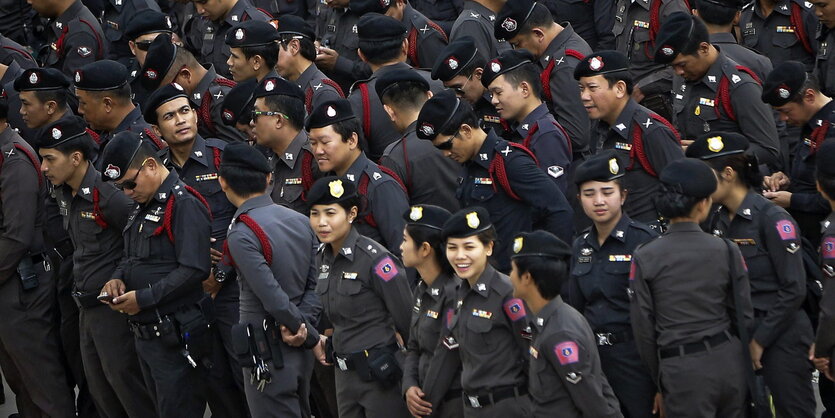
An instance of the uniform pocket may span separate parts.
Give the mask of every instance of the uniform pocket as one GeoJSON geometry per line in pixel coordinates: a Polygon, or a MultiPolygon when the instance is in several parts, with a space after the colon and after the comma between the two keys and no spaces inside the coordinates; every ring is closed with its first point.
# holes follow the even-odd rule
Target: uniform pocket
{"type": "MultiPolygon", "coordinates": [[[[472,351],[478,353],[489,353],[493,351],[493,344],[491,344],[491,339],[496,337],[489,334],[493,327],[493,323],[491,319],[477,317],[473,316],[467,320],[466,329],[467,327],[467,336],[466,340],[467,348],[472,351]]],[[[470,313],[461,313],[465,315],[470,313]]]]}

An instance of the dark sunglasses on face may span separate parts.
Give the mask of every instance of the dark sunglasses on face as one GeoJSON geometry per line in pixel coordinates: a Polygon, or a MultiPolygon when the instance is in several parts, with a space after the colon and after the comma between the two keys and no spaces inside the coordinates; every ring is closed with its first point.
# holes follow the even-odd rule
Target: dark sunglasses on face
{"type": "Polygon", "coordinates": [[[135,46],[140,50],[144,51],[148,51],[153,41],[154,40],[146,40],[142,41],[134,42],[135,46]]]}
{"type": "Polygon", "coordinates": [[[137,186],[136,180],[147,162],[151,159],[149,158],[142,162],[142,164],[137,172],[131,180],[126,180],[120,183],[114,183],[114,185],[117,189],[121,191],[128,190],[134,190],[137,186]]]}
{"type": "Polygon", "coordinates": [[[445,151],[446,150],[451,150],[453,145],[453,139],[458,136],[458,132],[452,136],[446,141],[442,143],[435,145],[435,147],[439,150],[445,151]]]}

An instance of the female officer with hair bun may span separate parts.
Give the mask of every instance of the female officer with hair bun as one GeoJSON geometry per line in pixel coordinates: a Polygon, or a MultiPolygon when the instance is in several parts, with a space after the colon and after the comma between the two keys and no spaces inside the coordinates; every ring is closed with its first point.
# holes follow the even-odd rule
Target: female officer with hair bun
{"type": "Polygon", "coordinates": [[[747,382],[745,376],[750,367],[742,354],[745,346],[737,335],[739,330],[746,331],[752,317],[748,277],[739,249],[727,241],[703,232],[698,225],[709,216],[717,181],[713,170],[702,161],[686,158],[671,163],[661,172],[662,192],[656,199],[656,208],[671,224],[665,234],[637,249],[633,256],[630,276],[631,320],[639,352],[661,390],[666,415],[673,417],[744,417],[747,382]]]}
{"type": "Polygon", "coordinates": [[[740,134],[728,132],[713,132],[699,138],[687,149],[687,156],[701,159],[713,168],[718,178],[718,187],[712,198],[721,206],[712,214],[710,231],[715,235],[729,239],[738,245],[748,267],[755,321],[749,348],[754,369],[761,369],[766,384],[771,390],[776,410],[780,416],[814,417],[816,405],[811,378],[814,368],[807,354],[814,338],[811,321],[801,307],[805,299],[805,276],[799,231],[795,221],[784,209],[772,203],[755,190],[761,189],[762,179],[756,157],[746,152],[749,146],[748,140],[740,134]]]}

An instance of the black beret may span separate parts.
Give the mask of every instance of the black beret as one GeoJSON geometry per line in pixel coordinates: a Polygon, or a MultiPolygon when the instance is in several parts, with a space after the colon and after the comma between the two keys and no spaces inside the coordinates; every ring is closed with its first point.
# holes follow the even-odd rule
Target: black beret
{"type": "Polygon", "coordinates": [[[227,144],[223,150],[220,167],[235,167],[262,173],[270,173],[272,170],[268,161],[264,154],[248,144],[247,143],[238,141],[227,144]]]}
{"type": "Polygon", "coordinates": [[[139,75],[141,85],[148,91],[152,91],[158,88],[173,64],[175,59],[178,47],[172,43],[172,37],[168,34],[161,34],[154,39],[150,46],[139,75]]]}
{"type": "Polygon", "coordinates": [[[140,135],[131,131],[123,131],[116,134],[108,143],[105,147],[101,156],[102,166],[102,179],[105,181],[116,181],[120,180],[130,167],[131,163],[144,141],[140,135]]]}
{"type": "Polygon", "coordinates": [[[298,85],[280,77],[267,77],[258,84],[253,96],[255,98],[276,95],[281,95],[293,97],[304,101],[305,97],[304,93],[298,85]]]}
{"type": "Polygon", "coordinates": [[[359,41],[381,41],[393,39],[404,39],[406,35],[406,28],[401,22],[394,18],[377,13],[368,13],[359,18],[357,25],[357,32],[359,41]]]}
{"type": "Polygon", "coordinates": [[[443,230],[444,239],[451,238],[462,238],[472,236],[487,230],[492,227],[491,219],[487,210],[479,206],[475,206],[459,210],[454,214],[444,223],[443,230]]]}
{"type": "Polygon", "coordinates": [[[538,230],[530,232],[524,232],[517,235],[513,241],[511,258],[528,257],[547,257],[559,259],[567,259],[572,256],[571,247],[566,243],[551,233],[543,230],[538,230]]]}
{"type": "Polygon", "coordinates": [[[455,77],[478,56],[479,52],[475,44],[475,39],[468,35],[465,35],[451,42],[442,50],[433,66],[431,74],[433,79],[440,80],[444,82],[448,81],[455,77]]]}
{"type": "Polygon", "coordinates": [[[280,38],[275,26],[267,22],[258,20],[250,19],[234,26],[226,33],[225,42],[228,46],[235,48],[258,46],[267,45],[275,42],[280,38]]]}
{"type": "Polygon", "coordinates": [[[429,91],[430,87],[428,81],[417,72],[411,69],[397,69],[388,71],[376,79],[375,85],[375,89],[378,96],[381,100],[387,89],[388,89],[398,83],[411,83],[419,85],[424,91],[429,91]]]}
{"type": "Polygon", "coordinates": [[[151,9],[142,9],[135,14],[129,21],[124,30],[125,39],[130,40],[134,40],[140,36],[151,33],[166,32],[173,32],[173,26],[170,17],[162,12],[151,9]]]}
{"type": "Polygon", "coordinates": [[[349,0],[349,6],[350,10],[360,16],[370,13],[377,13],[384,14],[389,8],[391,6],[392,0],[349,0]]]}
{"type": "Polygon", "coordinates": [[[13,86],[18,92],[24,91],[49,90],[65,89],[70,86],[70,82],[66,76],[59,70],[51,68],[32,68],[26,70],[15,79],[13,86]]]}
{"type": "Polygon", "coordinates": [[[305,129],[309,131],[316,128],[320,128],[353,118],[355,118],[350,102],[346,99],[336,99],[321,103],[312,110],[305,123],[305,129]]]}
{"type": "Polygon", "coordinates": [[[494,35],[497,40],[510,40],[516,36],[530,17],[536,6],[535,0],[514,0],[507,1],[498,14],[494,22],[494,35]]]}
{"type": "Polygon", "coordinates": [[[41,148],[54,148],[72,139],[80,137],[87,134],[87,127],[83,119],[75,115],[71,112],[67,112],[63,116],[53,123],[46,126],[41,132],[39,143],[41,148]]]}
{"type": "Polygon", "coordinates": [[[310,40],[315,40],[316,36],[313,27],[302,18],[298,16],[289,14],[283,14],[278,18],[277,23],[278,27],[277,32],[280,35],[294,35],[294,37],[301,36],[305,37],[310,40]]]}
{"type": "Polygon", "coordinates": [[[701,199],[709,197],[717,188],[717,178],[712,168],[700,160],[691,158],[682,158],[674,161],[668,164],[662,171],[659,178],[663,184],[672,188],[682,194],[688,196],[701,199]]]}
{"type": "Polygon", "coordinates": [[[251,111],[253,103],[254,93],[258,85],[257,80],[253,78],[242,82],[237,83],[233,88],[229,90],[223,102],[221,115],[223,123],[228,126],[233,126],[237,123],[248,124],[251,118],[251,111]]]}
{"type": "Polygon", "coordinates": [[[523,49],[515,49],[502,52],[499,56],[489,62],[484,69],[481,80],[483,85],[487,88],[499,76],[529,63],[532,63],[534,59],[533,55],[528,51],[523,49]]]}
{"type": "Polygon", "coordinates": [[[818,149],[816,153],[816,176],[822,176],[835,177],[835,140],[826,140],[818,149]]]}
{"type": "Polygon", "coordinates": [[[441,132],[448,130],[448,125],[461,108],[461,99],[458,98],[454,91],[448,89],[442,91],[427,101],[422,108],[418,116],[416,123],[416,134],[418,138],[432,141],[441,132]]]}
{"type": "Polygon", "coordinates": [[[690,41],[696,24],[695,19],[691,14],[683,12],[677,12],[668,16],[661,26],[657,35],[656,40],[657,49],[654,56],[654,62],[661,64],[670,64],[680,52],[683,47],[690,41]]]}
{"type": "Polygon", "coordinates": [[[129,76],[129,71],[124,65],[118,62],[110,60],[100,60],[85,65],[75,72],[74,76],[75,88],[87,91],[103,91],[112,90],[120,88],[126,84],[129,76]]]}
{"type": "Polygon", "coordinates": [[[307,202],[310,207],[314,205],[329,205],[353,199],[358,197],[356,185],[345,177],[328,176],[319,179],[313,185],[307,195],[307,202]]]}
{"type": "Polygon", "coordinates": [[[188,98],[183,88],[178,83],[171,83],[156,90],[146,99],[145,108],[143,112],[143,116],[146,122],[153,125],[158,125],[157,114],[157,108],[170,101],[180,97],[188,98]]]}
{"type": "Polygon", "coordinates": [[[443,230],[444,223],[452,216],[451,212],[441,207],[433,205],[415,205],[410,207],[410,209],[405,212],[403,216],[406,221],[407,225],[416,225],[438,230],[443,230]]]}
{"type": "Polygon", "coordinates": [[[769,105],[777,107],[782,106],[789,102],[801,89],[806,80],[807,76],[805,66],[801,63],[797,61],[785,61],[773,69],[768,75],[763,84],[761,100],[769,105]]]}
{"type": "Polygon", "coordinates": [[[703,160],[707,160],[723,156],[744,153],[747,149],[749,145],[748,139],[744,136],[735,132],[724,132],[716,131],[700,135],[687,149],[686,156],[692,158],[697,158],[703,160]]]}
{"type": "Polygon", "coordinates": [[[591,181],[608,182],[625,176],[627,162],[617,151],[611,150],[605,150],[598,153],[585,161],[576,168],[574,175],[574,182],[578,185],[591,181]]]}
{"type": "Polygon", "coordinates": [[[610,73],[623,72],[626,76],[628,68],[628,60],[626,56],[620,52],[612,50],[604,50],[591,53],[578,63],[574,71],[574,77],[577,81],[582,77],[592,77],[597,75],[612,74],[610,73]]]}

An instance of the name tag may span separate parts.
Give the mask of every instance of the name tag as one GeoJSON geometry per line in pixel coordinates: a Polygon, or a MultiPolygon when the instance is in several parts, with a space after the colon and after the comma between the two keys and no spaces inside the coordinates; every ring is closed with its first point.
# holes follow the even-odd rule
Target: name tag
{"type": "Polygon", "coordinates": [[[492,312],[484,311],[486,310],[473,309],[472,315],[476,317],[489,319],[492,318],[492,312]]]}
{"type": "Polygon", "coordinates": [[[631,255],[627,254],[628,255],[610,255],[609,257],[609,261],[612,262],[631,262],[631,255]]]}
{"type": "Polygon", "coordinates": [[[500,123],[501,121],[500,117],[497,116],[485,115],[484,114],[483,119],[484,121],[490,123],[500,123]]]}
{"type": "Polygon", "coordinates": [[[118,30],[119,30],[119,24],[115,22],[108,20],[107,19],[107,24],[111,26],[113,29],[118,30]]]}
{"type": "Polygon", "coordinates": [[[634,20],[633,25],[636,27],[645,29],[649,29],[650,28],[650,24],[651,23],[638,20],[634,20]]]}
{"type": "Polygon", "coordinates": [[[615,149],[629,151],[632,149],[632,144],[619,142],[616,142],[615,145],[615,149]]]}
{"type": "Polygon", "coordinates": [[[702,105],[714,107],[714,100],[712,99],[704,98],[700,98],[699,100],[699,104],[702,105]]]}
{"type": "Polygon", "coordinates": [[[795,33],[795,27],[793,26],[777,26],[776,28],[776,32],[779,33],[795,33]]]}
{"type": "Polygon", "coordinates": [[[343,279],[352,280],[356,280],[357,278],[357,273],[343,273],[343,279]]]}
{"type": "Polygon", "coordinates": [[[328,278],[329,274],[330,273],[324,272],[323,272],[319,274],[318,279],[319,280],[324,280],[328,278]]]}
{"type": "Polygon", "coordinates": [[[434,319],[438,319],[439,315],[439,313],[435,311],[429,310],[427,310],[426,315],[426,316],[431,318],[434,319]]]}
{"type": "Polygon", "coordinates": [[[741,246],[751,246],[756,245],[756,241],[752,239],[732,239],[732,241],[741,246]]]}
{"type": "Polygon", "coordinates": [[[578,257],[578,263],[590,263],[592,258],[589,256],[582,256],[578,257]]]}
{"type": "Polygon", "coordinates": [[[289,178],[285,179],[285,185],[301,185],[302,183],[302,178],[289,178]]]}
{"type": "Polygon", "coordinates": [[[489,178],[474,178],[474,183],[477,185],[491,185],[493,184],[493,180],[492,179],[488,177],[489,178]]]}
{"type": "Polygon", "coordinates": [[[95,214],[93,212],[89,212],[81,211],[80,214],[81,218],[84,219],[95,220],[96,218],[95,214]]]}
{"type": "Polygon", "coordinates": [[[161,218],[161,217],[156,215],[150,214],[146,214],[145,218],[143,219],[154,222],[159,222],[161,218]]]}
{"type": "Polygon", "coordinates": [[[205,174],[196,176],[195,179],[198,182],[218,179],[218,173],[212,173],[210,174],[205,174]]]}

